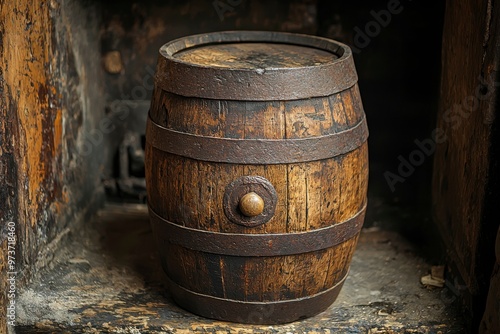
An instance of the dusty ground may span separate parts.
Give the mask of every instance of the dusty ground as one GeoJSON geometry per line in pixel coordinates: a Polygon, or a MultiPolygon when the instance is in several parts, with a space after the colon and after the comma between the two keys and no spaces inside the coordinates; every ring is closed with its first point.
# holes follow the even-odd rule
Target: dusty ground
{"type": "Polygon", "coordinates": [[[363,231],[352,264],[350,274],[336,302],[325,312],[315,317],[303,321],[281,326],[250,326],[215,321],[198,317],[181,309],[173,303],[163,284],[163,277],[154,244],[145,207],[140,205],[108,205],[83,231],[71,234],[69,244],[59,251],[53,262],[30,283],[19,295],[17,312],[18,322],[15,333],[189,333],[193,332],[210,333],[463,333],[461,321],[454,305],[455,298],[446,288],[430,290],[420,285],[420,277],[428,273],[430,266],[417,256],[409,244],[395,233],[381,231],[375,228],[363,231]]]}

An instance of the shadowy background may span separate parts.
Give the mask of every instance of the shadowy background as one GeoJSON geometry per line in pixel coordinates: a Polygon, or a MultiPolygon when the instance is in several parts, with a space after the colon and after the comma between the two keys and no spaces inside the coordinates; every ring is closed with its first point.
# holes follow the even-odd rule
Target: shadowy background
{"type": "Polygon", "coordinates": [[[106,114],[118,126],[105,137],[111,152],[104,160],[102,176],[109,198],[116,201],[145,201],[143,153],[145,121],[153,86],[153,76],[160,46],[171,40],[185,35],[224,30],[272,30],[311,34],[332,38],[353,46],[355,61],[359,77],[359,84],[370,130],[369,146],[370,166],[369,205],[365,227],[376,226],[396,230],[418,244],[428,257],[439,261],[441,255],[438,248],[440,244],[431,221],[429,192],[431,180],[432,156],[426,156],[424,163],[402,182],[396,182],[392,190],[383,173],[390,172],[398,175],[399,155],[407,160],[411,152],[418,148],[414,141],[429,138],[434,127],[437,110],[440,70],[441,38],[445,1],[423,2],[407,0],[362,1],[297,0],[273,2],[260,0],[184,1],[126,1],[99,2],[102,15],[100,30],[102,62],[105,70],[106,114]],[[377,23],[376,16],[389,13],[391,8],[397,8],[383,24],[377,23]],[[367,34],[361,39],[360,32],[367,34]]]}

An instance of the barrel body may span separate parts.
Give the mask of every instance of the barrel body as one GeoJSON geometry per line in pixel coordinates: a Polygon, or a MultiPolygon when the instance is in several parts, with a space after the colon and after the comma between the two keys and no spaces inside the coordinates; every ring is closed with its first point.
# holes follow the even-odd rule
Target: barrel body
{"type": "Polygon", "coordinates": [[[232,32],[225,34],[188,37],[170,54],[160,54],[146,137],[146,178],[151,221],[174,300],[188,310],[206,317],[245,323],[273,324],[289,322],[314,315],[324,310],[335,300],[346,277],[364,217],[368,175],[367,128],[353,65],[337,69],[345,83],[331,89],[302,87],[308,73],[293,88],[294,80],[286,80],[288,73],[280,78],[266,78],[266,72],[272,72],[276,65],[262,64],[265,50],[269,62],[287,63],[288,69],[301,69],[314,55],[294,60],[294,47],[320,50],[315,61],[320,66],[350,56],[348,47],[327,49],[328,41],[294,34],[232,32]],[[261,86],[253,87],[254,76],[261,81],[284,80],[279,87],[263,91],[261,86]],[[256,194],[263,206],[251,207],[248,212],[244,208],[249,193],[256,194]],[[215,50],[194,51],[192,55],[185,50],[201,40],[215,50]],[[197,72],[201,72],[188,81],[175,71],[197,72]],[[257,49],[263,51],[257,56],[248,56],[242,66],[240,53],[251,53],[257,49]],[[271,45],[277,38],[281,44],[291,46],[291,52],[271,45]],[[238,47],[243,35],[256,45],[238,47]],[[241,72],[223,73],[245,65],[241,72]],[[309,39],[321,46],[309,46],[309,39]],[[203,68],[196,62],[207,62],[203,68]],[[232,41],[228,47],[222,43],[232,41]]]}

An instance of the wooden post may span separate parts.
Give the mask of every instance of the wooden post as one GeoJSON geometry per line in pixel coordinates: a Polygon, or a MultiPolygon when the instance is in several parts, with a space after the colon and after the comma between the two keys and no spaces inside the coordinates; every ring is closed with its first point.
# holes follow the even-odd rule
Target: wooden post
{"type": "Polygon", "coordinates": [[[498,143],[494,139],[499,91],[498,77],[500,50],[500,5],[491,1],[457,1],[447,0],[443,33],[441,98],[437,122],[437,126],[445,137],[445,141],[437,146],[435,156],[432,194],[434,215],[449,253],[452,267],[465,283],[460,290],[464,307],[475,332],[484,311],[485,300],[494,257],[494,237],[499,225],[498,204],[494,209],[495,194],[499,193],[494,186],[498,177],[498,170],[493,168],[498,160],[498,143]]]}
{"type": "Polygon", "coordinates": [[[24,282],[46,262],[43,254],[50,256],[51,242],[60,240],[89,208],[96,208],[103,197],[100,182],[98,157],[102,156],[100,147],[96,145],[91,152],[84,151],[85,134],[94,128],[104,111],[104,105],[100,87],[100,57],[98,53],[98,23],[88,18],[96,15],[82,15],[82,1],[19,0],[15,1],[0,0],[0,273],[0,333],[6,333],[6,305],[13,300],[6,292],[11,283],[7,283],[7,271],[17,272],[15,284],[16,293],[24,282]],[[16,239],[14,250],[8,247],[10,236],[16,239]],[[9,258],[14,260],[13,270],[8,262],[9,258]],[[8,227],[13,225],[16,229],[13,233],[8,227]]]}

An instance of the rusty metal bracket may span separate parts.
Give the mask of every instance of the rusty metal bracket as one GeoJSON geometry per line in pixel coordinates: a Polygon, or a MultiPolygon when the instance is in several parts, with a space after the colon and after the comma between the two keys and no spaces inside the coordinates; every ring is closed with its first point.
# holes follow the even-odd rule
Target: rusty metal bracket
{"type": "Polygon", "coordinates": [[[266,223],[273,217],[277,202],[277,194],[272,184],[265,178],[258,176],[244,176],[234,181],[226,187],[223,202],[224,213],[228,219],[237,224],[248,227],[254,227],[266,223]],[[254,216],[247,216],[241,212],[239,207],[241,199],[244,195],[252,192],[259,196],[263,200],[264,206],[262,213],[254,216]]]}

